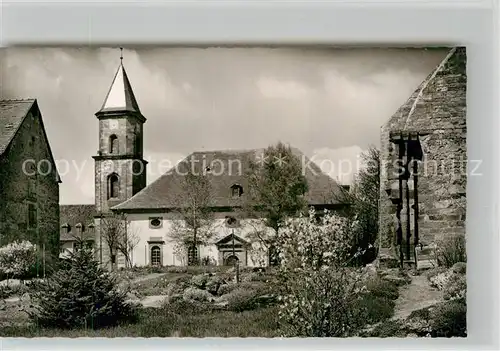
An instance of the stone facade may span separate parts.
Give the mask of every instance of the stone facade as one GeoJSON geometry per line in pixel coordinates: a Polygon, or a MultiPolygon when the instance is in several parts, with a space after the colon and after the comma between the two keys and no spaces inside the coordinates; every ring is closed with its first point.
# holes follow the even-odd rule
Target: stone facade
{"type": "Polygon", "coordinates": [[[45,132],[41,115],[36,100],[0,101],[3,110],[13,104],[29,104],[26,114],[19,121],[18,128],[4,152],[0,154],[0,246],[15,240],[26,240],[45,248],[47,254],[46,259],[59,256],[59,185],[60,181],[45,132]]]}
{"type": "MultiPolygon", "coordinates": [[[[465,48],[457,48],[451,50],[442,62],[426,79],[381,129],[381,159],[382,165],[381,176],[380,231],[379,242],[381,253],[395,247],[397,221],[395,217],[397,206],[391,200],[398,188],[397,161],[397,147],[390,139],[405,138],[418,136],[423,154],[423,160],[418,162],[418,179],[416,193],[418,197],[418,234],[420,247],[432,245],[447,235],[465,234],[466,156],[466,55],[465,48]]],[[[415,195],[413,177],[408,182],[410,190],[409,196],[413,202],[415,195]]],[[[405,222],[406,208],[403,207],[401,221],[405,222]]],[[[415,230],[412,225],[411,234],[413,239],[415,230]]],[[[415,220],[410,218],[410,224],[415,220]]]]}
{"type": "MultiPolygon", "coordinates": [[[[143,158],[143,125],[146,120],[139,111],[135,111],[125,106],[118,109],[109,110],[104,108],[95,114],[99,120],[99,144],[98,155],[94,156],[95,164],[95,200],[97,213],[104,213],[109,212],[110,208],[117,205],[130,198],[146,186],[146,162],[143,158]],[[117,192],[113,194],[111,178],[115,174],[117,178],[117,192]]],[[[115,79],[111,89],[114,89],[115,79]]],[[[133,94],[130,87],[129,94],[133,94]]],[[[126,77],[125,72],[122,77],[126,77]]]]}

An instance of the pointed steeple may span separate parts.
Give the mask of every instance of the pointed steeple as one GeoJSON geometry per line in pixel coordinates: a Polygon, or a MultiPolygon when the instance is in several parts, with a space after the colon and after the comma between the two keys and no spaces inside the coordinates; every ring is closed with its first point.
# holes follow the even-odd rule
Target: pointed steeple
{"type": "MultiPolygon", "coordinates": [[[[105,112],[127,111],[140,113],[140,110],[127,75],[123,63],[123,56],[121,53],[120,60],[120,64],[116,72],[110,88],[101,109],[98,113],[105,112]]],[[[122,48],[120,48],[120,49],[122,53],[122,48]]]]}

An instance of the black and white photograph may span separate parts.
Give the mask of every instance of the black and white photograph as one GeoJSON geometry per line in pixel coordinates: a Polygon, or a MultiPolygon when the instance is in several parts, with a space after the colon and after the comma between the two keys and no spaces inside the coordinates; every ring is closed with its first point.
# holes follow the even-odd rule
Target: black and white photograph
{"type": "Polygon", "coordinates": [[[467,58],[466,47],[365,47],[209,46],[205,47],[117,46],[29,46],[0,48],[0,337],[131,337],[194,338],[217,337],[302,338],[315,337],[436,338],[467,337],[466,177],[481,173],[481,162],[468,159],[466,146],[467,58]]]}

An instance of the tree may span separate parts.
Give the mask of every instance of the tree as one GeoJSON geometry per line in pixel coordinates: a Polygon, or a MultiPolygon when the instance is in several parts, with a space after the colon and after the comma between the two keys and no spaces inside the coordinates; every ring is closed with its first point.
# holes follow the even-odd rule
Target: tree
{"type": "Polygon", "coordinates": [[[213,213],[210,206],[212,198],[212,188],[209,180],[206,174],[196,174],[189,172],[181,178],[179,186],[180,192],[175,200],[176,204],[175,214],[176,218],[172,225],[171,239],[174,243],[176,253],[181,256],[188,254],[188,265],[196,265],[200,264],[197,248],[200,245],[207,245],[215,234],[214,230],[213,213]]]}
{"type": "Polygon", "coordinates": [[[45,280],[33,282],[32,297],[34,308],[29,314],[37,325],[52,328],[83,328],[96,329],[101,327],[112,326],[124,321],[134,321],[137,316],[137,309],[132,305],[125,302],[127,291],[120,291],[116,281],[111,274],[99,267],[99,263],[94,258],[93,251],[78,240],[77,244],[81,247],[78,251],[71,253],[69,259],[52,276],[45,280]]]}
{"type": "Polygon", "coordinates": [[[354,223],[347,218],[326,212],[320,217],[312,208],[307,216],[287,219],[280,230],[276,243],[280,249],[281,263],[279,270],[280,307],[279,318],[286,337],[342,337],[351,336],[365,323],[362,309],[358,308],[363,293],[362,276],[350,266],[351,237],[354,223]]]}
{"type": "Polygon", "coordinates": [[[113,271],[117,263],[116,260],[117,254],[123,254],[127,267],[132,267],[132,263],[131,254],[140,241],[136,231],[132,230],[128,221],[125,215],[120,213],[111,213],[101,218],[100,223],[100,234],[104,243],[109,251],[109,256],[111,263],[111,268],[113,271]]]}
{"type": "Polygon", "coordinates": [[[301,161],[288,146],[280,142],[264,150],[263,154],[258,156],[257,160],[250,163],[248,175],[249,189],[248,200],[244,207],[247,216],[256,218],[263,217],[265,225],[272,229],[274,235],[269,236],[266,231],[257,230],[253,234],[267,249],[270,253],[270,264],[277,263],[277,253],[275,249],[274,241],[278,234],[280,226],[287,217],[297,215],[307,209],[307,202],[303,196],[308,190],[307,180],[303,174],[301,161]]]}
{"type": "MultiPolygon", "coordinates": [[[[374,260],[377,253],[375,247],[379,229],[379,214],[380,184],[380,151],[374,147],[370,147],[362,156],[364,162],[364,166],[354,178],[353,183],[348,191],[344,191],[340,196],[340,200],[350,204],[346,214],[352,221],[356,221],[357,225],[354,232],[351,253],[353,256],[360,248],[365,253],[356,260],[356,264],[367,264],[374,260]]],[[[335,195],[338,199],[339,195],[335,195]]]]}
{"type": "Polygon", "coordinates": [[[20,242],[16,241],[0,248],[0,274],[4,275],[7,279],[12,278],[21,278],[29,272],[36,263],[36,247],[28,241],[24,241],[20,242]]]}

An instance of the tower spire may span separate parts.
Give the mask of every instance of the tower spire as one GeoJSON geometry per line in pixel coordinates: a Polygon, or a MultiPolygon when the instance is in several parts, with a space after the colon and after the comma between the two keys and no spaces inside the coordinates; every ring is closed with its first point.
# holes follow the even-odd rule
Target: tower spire
{"type": "Polygon", "coordinates": [[[122,111],[136,112],[140,113],[140,110],[134,94],[129,80],[123,64],[123,48],[120,46],[120,64],[116,72],[103,104],[99,112],[97,113],[106,112],[113,112],[122,111]]]}

